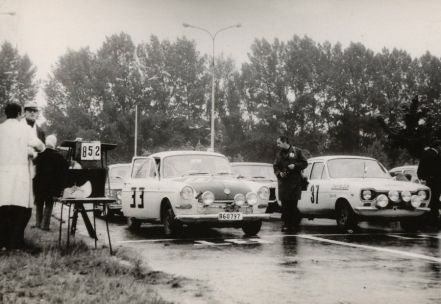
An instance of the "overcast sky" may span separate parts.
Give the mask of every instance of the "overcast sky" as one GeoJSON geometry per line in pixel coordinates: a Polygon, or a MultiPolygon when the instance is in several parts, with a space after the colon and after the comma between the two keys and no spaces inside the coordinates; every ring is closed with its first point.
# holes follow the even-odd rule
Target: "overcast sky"
{"type": "Polygon", "coordinates": [[[384,47],[405,49],[413,56],[420,56],[427,50],[437,56],[441,56],[441,1],[434,0],[240,0],[0,0],[0,11],[16,11],[16,16],[0,15],[0,40],[6,39],[16,44],[21,53],[27,53],[38,69],[38,77],[43,80],[59,56],[65,53],[68,47],[75,50],[89,45],[93,51],[101,46],[106,36],[123,31],[129,34],[135,42],[148,41],[150,35],[155,35],[162,39],[173,40],[177,37],[184,36],[196,41],[200,53],[211,53],[211,40],[206,33],[193,29],[183,27],[181,23],[186,22],[212,31],[240,22],[242,27],[229,30],[222,33],[216,39],[216,52],[233,57],[238,64],[247,60],[247,53],[254,39],[263,37],[270,40],[277,38],[286,41],[296,34],[300,36],[306,35],[318,42],[330,41],[332,43],[340,42],[346,47],[351,41],[360,42],[375,51],[379,51],[384,47]]]}

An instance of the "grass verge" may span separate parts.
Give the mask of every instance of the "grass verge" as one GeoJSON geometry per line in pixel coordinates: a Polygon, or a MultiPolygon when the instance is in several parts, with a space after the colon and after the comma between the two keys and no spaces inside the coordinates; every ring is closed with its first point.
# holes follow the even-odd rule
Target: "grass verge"
{"type": "Polygon", "coordinates": [[[141,261],[128,251],[118,250],[114,256],[110,256],[108,248],[91,249],[80,240],[75,241],[68,250],[57,247],[58,235],[57,231],[45,232],[38,229],[27,229],[26,234],[27,249],[20,251],[10,251],[0,252],[0,303],[101,303],[168,303],[159,297],[154,288],[154,284],[166,284],[172,287],[176,282],[158,272],[150,271],[142,265],[141,261]]]}

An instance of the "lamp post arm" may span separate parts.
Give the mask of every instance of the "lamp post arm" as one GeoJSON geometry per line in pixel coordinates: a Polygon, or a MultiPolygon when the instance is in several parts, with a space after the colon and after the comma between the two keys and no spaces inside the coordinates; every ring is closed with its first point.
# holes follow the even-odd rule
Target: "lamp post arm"
{"type": "Polygon", "coordinates": [[[230,25],[232,26],[228,26],[224,28],[222,28],[216,31],[214,35],[212,36],[213,40],[214,40],[219,33],[229,29],[238,27],[238,25],[230,25]]]}

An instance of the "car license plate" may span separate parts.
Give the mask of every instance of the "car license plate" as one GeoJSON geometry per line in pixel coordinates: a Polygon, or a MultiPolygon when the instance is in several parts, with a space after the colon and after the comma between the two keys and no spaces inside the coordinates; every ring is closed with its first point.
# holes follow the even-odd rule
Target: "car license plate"
{"type": "Polygon", "coordinates": [[[243,214],[239,212],[222,212],[218,214],[218,219],[221,221],[229,221],[242,220],[243,218],[243,214]]]}

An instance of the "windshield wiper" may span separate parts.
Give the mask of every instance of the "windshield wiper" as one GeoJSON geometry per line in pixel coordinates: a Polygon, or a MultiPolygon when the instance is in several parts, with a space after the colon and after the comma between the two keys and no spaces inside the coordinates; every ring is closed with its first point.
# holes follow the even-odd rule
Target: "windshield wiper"
{"type": "Polygon", "coordinates": [[[265,179],[267,177],[263,176],[252,176],[251,178],[261,179],[265,179]]]}
{"type": "Polygon", "coordinates": [[[229,172],[218,172],[213,175],[231,175],[231,173],[229,172]]]}
{"type": "Polygon", "coordinates": [[[192,172],[188,173],[185,173],[180,176],[185,176],[200,175],[207,175],[210,173],[206,172],[192,172]]]}

